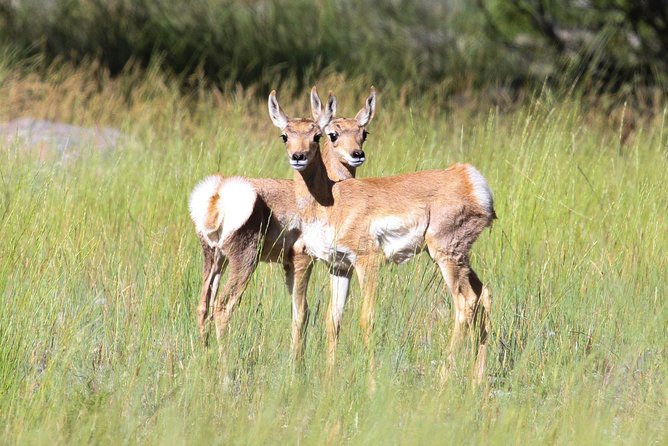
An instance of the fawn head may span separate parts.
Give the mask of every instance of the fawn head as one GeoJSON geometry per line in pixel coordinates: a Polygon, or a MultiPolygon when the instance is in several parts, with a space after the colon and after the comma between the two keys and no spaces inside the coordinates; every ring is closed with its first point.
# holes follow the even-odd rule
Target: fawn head
{"type": "Polygon", "coordinates": [[[335,113],[336,107],[336,99],[331,93],[328,97],[325,110],[317,116],[314,120],[302,118],[289,119],[280,106],[276,98],[276,92],[272,91],[269,97],[268,104],[268,108],[270,117],[275,126],[281,129],[281,137],[286,146],[288,157],[291,167],[298,171],[303,171],[316,156],[319,151],[319,145],[322,135],[322,128],[326,126],[331,120],[335,113]]]}
{"type": "MultiPolygon", "coordinates": [[[[362,148],[368,134],[366,127],[372,119],[375,113],[376,98],[375,89],[371,87],[370,94],[366,99],[363,106],[354,118],[335,118],[335,108],[333,118],[326,125],[322,126],[322,130],[333,153],[341,163],[355,168],[366,162],[365,154],[362,148]]],[[[322,104],[314,86],[311,91],[311,105],[313,118],[315,119],[322,114],[322,104]]]]}

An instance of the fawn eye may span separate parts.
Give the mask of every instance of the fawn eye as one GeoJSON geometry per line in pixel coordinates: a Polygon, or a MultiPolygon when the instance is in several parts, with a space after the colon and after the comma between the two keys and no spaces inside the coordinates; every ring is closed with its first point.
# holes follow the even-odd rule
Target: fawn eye
{"type": "Polygon", "coordinates": [[[314,137],[313,141],[316,143],[319,143],[322,135],[320,134],[316,134],[314,137]]]}
{"type": "Polygon", "coordinates": [[[287,135],[283,134],[280,135],[280,136],[285,144],[286,143],[287,143],[288,138],[287,135]]]}
{"type": "Polygon", "coordinates": [[[362,135],[362,141],[366,141],[367,137],[369,133],[365,130],[363,130],[362,135]]]}
{"type": "Polygon", "coordinates": [[[328,136],[329,136],[331,141],[334,142],[338,139],[338,135],[335,133],[329,133],[328,136]]]}

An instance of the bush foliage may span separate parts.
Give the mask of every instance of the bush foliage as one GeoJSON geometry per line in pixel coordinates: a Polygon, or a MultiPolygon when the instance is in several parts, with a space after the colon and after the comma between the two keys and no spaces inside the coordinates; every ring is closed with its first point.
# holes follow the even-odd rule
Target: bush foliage
{"type": "Polygon", "coordinates": [[[0,41],[24,55],[42,54],[49,63],[57,58],[71,61],[98,60],[115,76],[130,63],[146,66],[157,60],[163,68],[188,79],[205,77],[219,83],[274,85],[287,77],[307,84],[327,73],[338,72],[350,77],[363,77],[377,84],[423,88],[434,85],[449,93],[487,85],[504,84],[519,85],[540,84],[547,80],[570,84],[576,79],[616,88],[631,83],[654,84],[663,82],[668,67],[665,62],[668,44],[665,2],[577,1],[558,2],[543,0],[479,0],[473,3],[460,0],[314,0],[193,0],[185,3],[166,0],[24,0],[18,1],[0,0],[0,41]]]}

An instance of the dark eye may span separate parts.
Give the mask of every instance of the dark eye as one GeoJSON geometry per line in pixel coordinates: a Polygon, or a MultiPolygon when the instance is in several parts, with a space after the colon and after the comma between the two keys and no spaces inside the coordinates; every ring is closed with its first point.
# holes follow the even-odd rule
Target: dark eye
{"type": "Polygon", "coordinates": [[[338,135],[335,133],[329,133],[328,136],[329,136],[331,141],[334,142],[338,139],[338,135]]]}
{"type": "Polygon", "coordinates": [[[286,143],[287,143],[288,138],[287,135],[283,134],[280,135],[280,136],[285,144],[286,143]]]}
{"type": "Polygon", "coordinates": [[[322,135],[320,134],[316,134],[313,139],[315,143],[319,143],[322,135]]]}
{"type": "Polygon", "coordinates": [[[366,130],[363,130],[362,135],[362,141],[365,141],[367,139],[368,133],[366,130]]]}

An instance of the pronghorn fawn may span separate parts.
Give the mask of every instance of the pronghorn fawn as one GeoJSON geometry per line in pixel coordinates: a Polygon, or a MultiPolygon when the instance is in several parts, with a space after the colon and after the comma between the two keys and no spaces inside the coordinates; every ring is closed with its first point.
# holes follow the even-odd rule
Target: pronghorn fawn
{"type": "MultiPolygon", "coordinates": [[[[213,175],[204,179],[194,188],[189,201],[190,214],[202,247],[204,262],[202,289],[197,314],[200,335],[205,346],[207,342],[207,323],[212,305],[217,337],[221,337],[227,328],[231,315],[238,303],[259,261],[283,263],[287,287],[292,296],[292,348],[295,359],[301,358],[304,348],[306,323],[308,312],[306,293],[313,260],[305,251],[300,235],[298,213],[292,180],[262,179],[213,175]],[[227,268],[229,273],[220,298],[216,299],[220,278],[227,268]]],[[[360,145],[349,145],[350,151],[340,151],[324,160],[330,176],[338,180],[354,177],[357,167],[364,163],[365,157],[360,145]]],[[[310,135],[303,143],[313,150],[317,150],[321,136],[318,125],[314,121],[306,120],[293,124],[294,132],[310,135]]],[[[322,114],[322,104],[315,88],[311,89],[311,104],[313,119],[317,120],[322,114]]],[[[371,117],[375,109],[375,91],[373,87],[362,110],[371,117]]],[[[344,128],[353,125],[354,119],[334,118],[344,128]]],[[[332,291],[338,297],[344,285],[340,285],[332,291]]],[[[300,159],[292,159],[293,163],[300,164],[300,159]]]]}
{"type": "MultiPolygon", "coordinates": [[[[363,294],[361,321],[365,342],[373,359],[370,343],[372,332],[379,264],[385,259],[399,263],[405,262],[424,249],[438,266],[453,296],[455,321],[450,347],[451,356],[471,326],[477,325],[477,355],[475,377],[478,382],[484,377],[487,339],[490,328],[490,295],[469,264],[469,251],[476,238],[495,218],[492,195],[485,178],[473,167],[466,164],[457,164],[445,170],[432,170],[379,178],[337,180],[328,175],[325,160],[329,159],[342,140],[336,121],[326,119],[336,113],[336,99],[330,95],[318,123],[331,142],[321,147],[304,143],[320,132],[313,122],[310,132],[295,132],[295,123],[286,117],[273,92],[269,98],[269,113],[272,121],[283,133],[289,160],[300,159],[299,164],[291,162],[294,171],[294,190],[306,253],[329,264],[332,271],[347,279],[353,270],[357,274],[363,294]]],[[[334,358],[345,298],[332,300],[328,309],[327,324],[330,364],[334,358]]],[[[362,114],[359,120],[358,140],[363,142],[365,118],[362,114]]]]}

